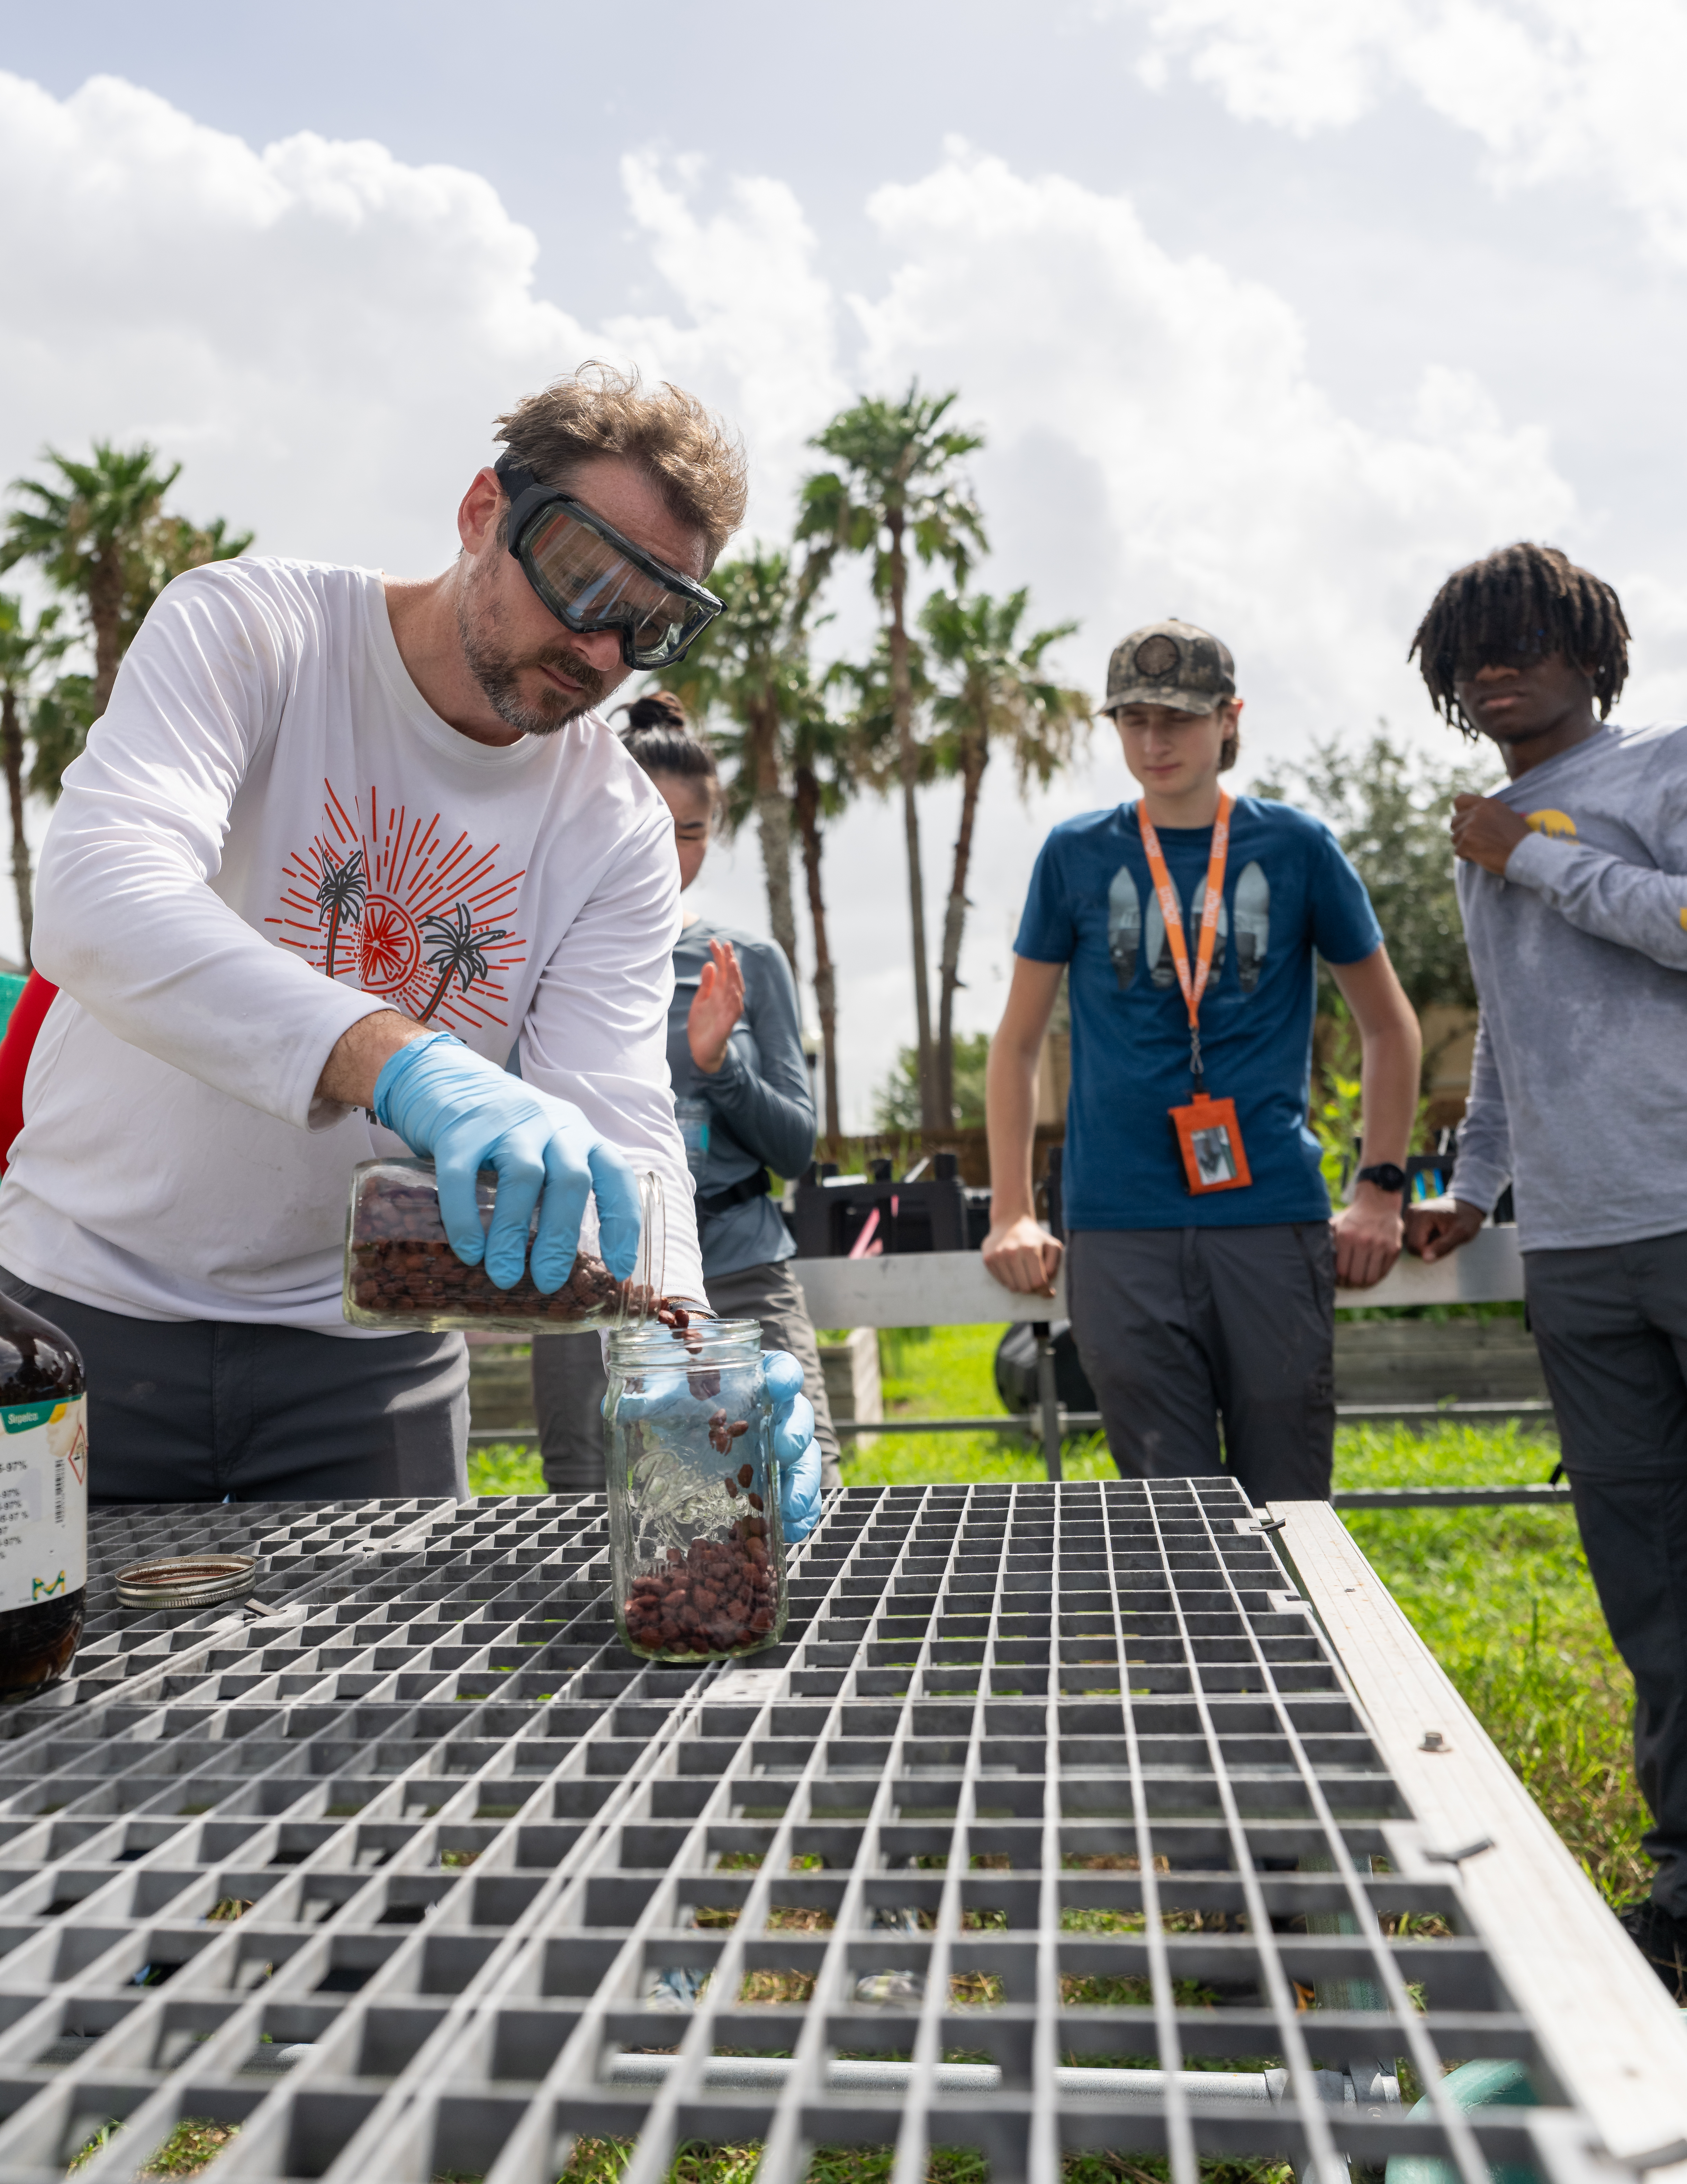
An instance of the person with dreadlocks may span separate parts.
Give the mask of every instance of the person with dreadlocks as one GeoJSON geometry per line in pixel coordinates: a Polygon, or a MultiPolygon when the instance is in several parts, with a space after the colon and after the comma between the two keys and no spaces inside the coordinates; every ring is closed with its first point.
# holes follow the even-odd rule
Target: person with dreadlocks
{"type": "Polygon", "coordinates": [[[1459,795],[1451,822],[1457,889],[1481,1011],[1469,1097],[1450,1197],[1411,1211],[1407,1247],[1437,1260],[1474,1236],[1509,1179],[1513,1188],[1529,1318],[1548,1382],[1582,1539],[1612,1635],[1634,1678],[1636,1774],[1654,1820],[1643,1844],[1657,1865],[1650,1895],[1622,1911],[1623,1923],[1680,2001],[1687,2002],[1687,1164],[1676,1155],[1687,1066],[1687,727],[1620,727],[1607,718],[1627,677],[1629,632],[1616,591],[1555,549],[1519,543],[1455,572],[1435,598],[1411,644],[1437,711],[1467,736],[1496,744],[1509,780],[1489,796],[1459,795]]]}

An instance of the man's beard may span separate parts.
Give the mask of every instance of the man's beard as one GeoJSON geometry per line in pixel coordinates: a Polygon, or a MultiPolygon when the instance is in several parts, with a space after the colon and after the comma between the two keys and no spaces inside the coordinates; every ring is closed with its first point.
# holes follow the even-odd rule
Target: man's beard
{"type": "Polygon", "coordinates": [[[499,641],[499,616],[490,599],[482,610],[472,593],[483,588],[472,582],[459,589],[457,606],[458,627],[465,663],[485,698],[501,720],[521,733],[542,736],[554,733],[599,704],[609,686],[608,678],[566,644],[517,659],[507,654],[499,641]],[[518,691],[522,671],[543,667],[564,675],[580,686],[576,697],[547,684],[537,705],[524,703],[518,691]]]}

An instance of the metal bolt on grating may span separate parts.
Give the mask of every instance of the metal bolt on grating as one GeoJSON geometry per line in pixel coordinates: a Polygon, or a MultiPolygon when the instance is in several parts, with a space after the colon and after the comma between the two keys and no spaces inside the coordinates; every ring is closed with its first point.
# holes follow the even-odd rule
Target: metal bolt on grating
{"type": "Polygon", "coordinates": [[[749,1668],[643,1666],[615,1641],[600,1499],[96,1512],[91,1635],[67,1691],[0,1717],[0,2184],[53,2176],[95,2140],[78,2180],[127,2179],[187,2117],[223,2128],[216,2179],[415,2184],[448,2170],[504,2184],[553,2184],[578,2137],[634,2139],[627,2184],[654,2184],[686,2139],[762,2142],[765,2177],[799,2179],[816,2144],[894,2142],[917,2176],[931,2146],[978,2147],[994,2180],[1055,2184],[1063,2152],[1168,2155],[1178,2184],[1211,2157],[1284,2157],[1323,2178],[1406,2151],[1438,2156],[1479,2184],[1496,2162],[1529,2166],[1551,2184],[1607,2179],[1586,2107],[1473,1917],[1462,1874],[1421,1852],[1414,1814],[1304,1587],[1232,1482],[851,1490],[792,1559],[787,1642],[749,1668]],[[260,1574],[246,1609],[125,1615],[110,1599],[114,1570],[149,1553],[253,1552],[260,1574]],[[1543,2105],[1462,2114],[1434,2091],[1448,2064],[1478,2055],[1522,2059],[1543,2105]],[[1430,2092],[1430,2113],[1409,2116],[1397,2098],[1400,2060],[1430,2092]]]}

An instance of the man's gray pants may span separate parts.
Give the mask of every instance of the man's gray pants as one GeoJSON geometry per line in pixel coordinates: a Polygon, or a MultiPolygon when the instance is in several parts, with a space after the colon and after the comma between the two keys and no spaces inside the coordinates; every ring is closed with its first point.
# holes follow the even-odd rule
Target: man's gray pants
{"type": "Polygon", "coordinates": [[[1154,1478],[1232,1473],[1254,1504],[1277,1499],[1327,1499],[1330,1491],[1334,1423],[1333,1361],[1334,1259],[1328,1223],[1073,1233],[1066,1257],[1068,1308],[1079,1356],[1100,1408],[1111,1451],[1122,1477],[1154,1478]]]}
{"type": "Polygon", "coordinates": [[[68,1334],[82,1355],[89,1390],[90,1497],[96,1502],[292,1500],[315,1502],[393,1497],[467,1498],[468,1357],[461,1334],[413,1332],[359,1340],[293,1328],[226,1322],[143,1320],[84,1304],[32,1285],[0,1268],[0,1290],[68,1334]]]}
{"type": "MultiPolygon", "coordinates": [[[[600,1409],[608,1388],[600,1343],[589,1336],[536,1336],[532,1346],[533,1393],[545,1483],[553,1492],[601,1492],[604,1485],[604,1425],[600,1409]]],[[[761,1322],[763,1350],[784,1350],[793,1355],[803,1367],[805,1391],[814,1407],[825,1490],[841,1485],[838,1440],[830,1416],[816,1339],[800,1285],[785,1261],[757,1265],[706,1279],[710,1308],[721,1318],[752,1318],[761,1322]]]]}
{"type": "Polygon", "coordinates": [[[1671,1914],[1687,1918],[1687,1234],[1601,1247],[1526,1252],[1523,1260],[1528,1314],[1556,1413],[1564,1465],[1587,1558],[1612,1639],[1635,1681],[1634,1742],[1637,1780],[1655,1823],[1641,1842],[1657,1865],[1651,1896],[1671,1914]]]}

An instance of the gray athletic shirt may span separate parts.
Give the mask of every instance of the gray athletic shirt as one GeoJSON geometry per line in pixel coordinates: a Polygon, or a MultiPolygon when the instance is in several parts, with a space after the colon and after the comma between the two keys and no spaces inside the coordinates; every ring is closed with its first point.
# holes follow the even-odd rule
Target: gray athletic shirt
{"type": "MultiPolygon", "coordinates": [[[[672,1088],[699,1199],[750,1177],[763,1166],[785,1179],[799,1174],[814,1156],[816,1117],[803,1049],[795,982],[781,948],[739,931],[701,919],[685,928],[674,951],[675,990],[670,1010],[667,1051],[672,1088]],[[711,1078],[698,1069],[691,1057],[686,1024],[712,939],[732,944],[745,981],[745,1002],[721,1071],[711,1078]],[[702,1102],[707,1108],[707,1150],[697,1145],[696,1116],[688,1117],[687,1103],[702,1102]]],[[[791,1256],[796,1249],[777,1202],[765,1193],[712,1216],[698,1210],[704,1279],[791,1256]]]]}
{"type": "Polygon", "coordinates": [[[1523,1251],[1600,1246],[1687,1230],[1687,1137],[1683,1103],[1687,1064],[1687,727],[1630,728],[1612,727],[1489,792],[1528,817],[1532,833],[1512,851],[1503,878],[1467,862],[1456,866],[1456,884],[1481,1010],[1467,1113],[1461,1129],[1454,1188],[1457,1198],[1489,1210],[1511,1179],[1523,1251]]]}

